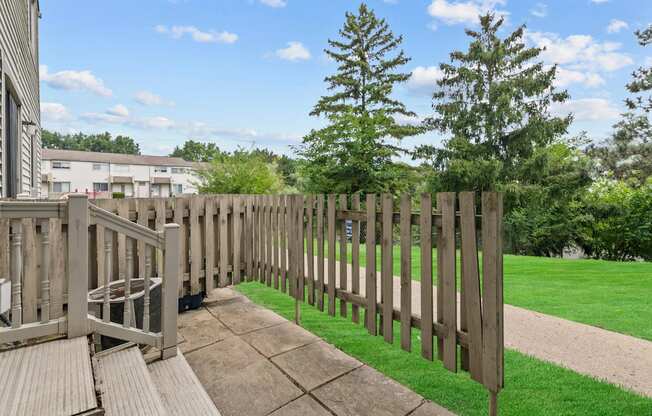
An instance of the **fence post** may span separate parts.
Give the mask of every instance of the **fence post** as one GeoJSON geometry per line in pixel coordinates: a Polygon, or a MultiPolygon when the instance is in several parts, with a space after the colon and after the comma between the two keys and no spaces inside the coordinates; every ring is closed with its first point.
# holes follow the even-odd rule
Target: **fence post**
{"type": "Polygon", "coordinates": [[[179,275],[180,233],[180,226],[177,224],[166,224],[164,228],[165,245],[164,258],[164,272],[162,292],[162,332],[163,340],[161,350],[161,358],[165,359],[173,357],[177,355],[177,324],[178,308],[177,291],[179,275]]]}
{"type": "Polygon", "coordinates": [[[68,339],[88,335],[88,303],[87,299],[89,270],[88,259],[88,199],[86,195],[80,194],[73,194],[68,197],[68,313],[68,339]]]}

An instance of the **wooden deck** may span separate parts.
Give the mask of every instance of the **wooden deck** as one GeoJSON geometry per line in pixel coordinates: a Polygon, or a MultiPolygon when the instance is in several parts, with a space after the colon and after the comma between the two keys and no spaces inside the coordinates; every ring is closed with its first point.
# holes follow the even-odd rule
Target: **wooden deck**
{"type": "Polygon", "coordinates": [[[40,415],[63,416],[73,415],[88,411],[97,407],[88,342],[86,336],[72,339],[59,340],[4,352],[0,354],[0,415],[40,415]]]}

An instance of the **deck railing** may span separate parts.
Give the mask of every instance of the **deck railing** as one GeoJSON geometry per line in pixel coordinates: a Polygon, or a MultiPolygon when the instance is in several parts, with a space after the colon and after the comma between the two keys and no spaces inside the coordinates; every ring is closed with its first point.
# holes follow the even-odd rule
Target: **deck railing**
{"type": "Polygon", "coordinates": [[[1,201],[0,207],[0,278],[10,276],[12,289],[10,319],[12,328],[0,328],[0,344],[26,340],[43,336],[64,334],[71,338],[94,333],[140,344],[147,344],[160,348],[164,358],[176,355],[176,337],[179,236],[179,225],[168,223],[160,233],[129,221],[88,203],[86,195],[70,195],[67,201],[54,202],[34,201],[1,201]],[[128,269],[116,279],[111,267],[115,240],[125,243],[117,248],[126,250],[128,269]],[[91,264],[102,264],[100,287],[90,281],[91,264]],[[101,236],[102,256],[94,257],[89,242],[97,235],[101,236]],[[150,299],[152,285],[160,286],[160,300],[153,311],[150,299]],[[157,269],[158,277],[152,273],[152,257],[155,250],[163,266],[157,269]],[[116,319],[112,313],[112,304],[122,303],[123,315],[116,319]],[[159,316],[160,328],[151,328],[150,323],[153,313],[159,316]],[[134,304],[136,298],[142,298],[142,312],[137,315],[134,304]],[[95,297],[89,312],[89,289],[95,289],[95,297]],[[138,269],[138,279],[135,274],[135,258],[143,264],[138,269]],[[2,238],[2,230],[10,230],[10,239],[2,238]],[[133,286],[143,289],[132,293],[133,286]]]}

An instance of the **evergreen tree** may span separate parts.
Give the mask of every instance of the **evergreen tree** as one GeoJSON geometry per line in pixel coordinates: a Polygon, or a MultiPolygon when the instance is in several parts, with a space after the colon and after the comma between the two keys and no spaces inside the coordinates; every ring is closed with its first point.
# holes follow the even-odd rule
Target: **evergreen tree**
{"type": "Polygon", "coordinates": [[[216,158],[219,158],[223,154],[215,143],[204,143],[191,140],[187,140],[182,147],[176,146],[174,150],[170,155],[172,157],[180,157],[187,161],[205,162],[209,162],[216,158]]]}
{"type": "Polygon", "coordinates": [[[547,146],[566,133],[573,117],[556,117],[550,114],[550,104],[565,101],[569,97],[567,91],[558,91],[553,86],[557,66],[547,68],[540,62],[533,62],[543,49],[526,47],[523,39],[525,27],[520,27],[503,39],[497,35],[505,19],[490,13],[480,17],[480,31],[465,30],[471,41],[467,51],[456,51],[450,54],[451,62],[439,65],[445,76],[439,81],[433,104],[435,115],[427,120],[428,127],[452,137],[445,141],[443,149],[427,146],[417,149],[416,155],[428,159],[440,173],[435,175],[433,187],[449,190],[486,190],[515,179],[518,171],[516,167],[532,156],[537,148],[547,146]]]}
{"type": "MultiPolygon", "coordinates": [[[[633,80],[627,85],[627,89],[633,94],[637,94],[652,91],[652,66],[646,68],[642,67],[637,70],[633,73],[633,80]]],[[[646,98],[641,95],[626,100],[628,107],[632,110],[639,109],[648,112],[652,111],[652,95],[646,98]]],[[[651,45],[652,45],[652,24],[648,28],[642,31],[637,31],[636,34],[640,45],[645,47],[651,45]]]]}
{"type": "Polygon", "coordinates": [[[330,125],[320,130],[314,130],[305,137],[298,151],[303,160],[302,171],[307,189],[316,192],[332,192],[331,184],[337,184],[341,192],[381,192],[395,189],[395,183],[386,176],[394,167],[393,158],[401,153],[397,140],[419,133],[420,129],[414,126],[401,124],[396,119],[415,116],[403,103],[392,97],[395,86],[408,80],[410,74],[401,72],[400,68],[410,60],[400,48],[403,38],[392,33],[387,22],[379,18],[363,2],[356,13],[347,13],[344,25],[340,32],[340,40],[328,40],[330,48],[325,50],[326,54],[338,64],[337,72],[324,80],[333,94],[321,97],[310,114],[327,118],[330,125]],[[347,185],[343,185],[344,178],[347,185]]]}

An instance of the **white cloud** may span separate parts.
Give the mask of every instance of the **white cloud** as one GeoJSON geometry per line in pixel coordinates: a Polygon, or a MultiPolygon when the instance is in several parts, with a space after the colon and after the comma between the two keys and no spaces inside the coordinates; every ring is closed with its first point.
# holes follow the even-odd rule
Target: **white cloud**
{"type": "Polygon", "coordinates": [[[163,25],[155,25],[155,31],[161,34],[166,34],[175,39],[179,39],[188,34],[195,42],[204,43],[220,43],[231,44],[236,42],[239,38],[237,34],[232,33],[225,31],[220,31],[222,32],[212,30],[208,31],[203,31],[194,26],[173,26],[169,28],[163,25]]]}
{"type": "Polygon", "coordinates": [[[437,81],[441,79],[444,74],[438,67],[434,66],[427,67],[419,66],[413,70],[409,79],[406,84],[406,87],[413,92],[429,95],[433,94],[437,85],[437,81]]]}
{"type": "Polygon", "coordinates": [[[475,24],[479,22],[478,16],[489,11],[493,11],[499,14],[506,15],[507,11],[495,9],[498,6],[504,6],[507,0],[471,0],[461,1],[433,0],[428,7],[428,12],[430,16],[441,20],[450,25],[464,23],[468,23],[475,24]]]}
{"type": "Polygon", "coordinates": [[[175,103],[171,100],[167,100],[158,95],[146,90],[142,90],[137,92],[134,97],[134,100],[140,104],[147,106],[154,106],[161,105],[165,106],[174,107],[175,103]]]}
{"type": "Polygon", "coordinates": [[[608,2],[610,0],[591,0],[592,3],[599,4],[608,2]]]}
{"type": "Polygon", "coordinates": [[[611,34],[620,32],[622,29],[626,29],[630,26],[627,22],[617,19],[612,19],[607,27],[607,32],[611,34]]]}
{"type": "Polygon", "coordinates": [[[557,69],[555,81],[555,86],[560,87],[566,87],[572,84],[582,84],[588,87],[597,87],[605,84],[605,80],[598,74],[594,72],[575,71],[559,67],[557,69]]]}
{"type": "Polygon", "coordinates": [[[72,119],[72,117],[68,110],[63,104],[57,103],[46,102],[42,102],[40,105],[41,115],[42,122],[49,123],[65,122],[72,119]]]}
{"type": "Polygon", "coordinates": [[[40,80],[44,82],[52,88],[66,90],[85,90],[101,96],[107,97],[112,96],[112,91],[104,85],[103,81],[95,76],[88,70],[79,71],[71,70],[66,70],[54,73],[49,73],[47,65],[40,65],[40,80]]]}
{"type": "Polygon", "coordinates": [[[547,9],[547,5],[543,3],[537,3],[530,11],[530,12],[533,16],[541,18],[546,17],[548,12],[547,9]]]}
{"type": "Polygon", "coordinates": [[[119,104],[107,110],[107,114],[119,117],[128,117],[130,113],[126,106],[122,105],[123,104],[119,104]]]}
{"type": "Polygon", "coordinates": [[[282,8],[287,6],[287,1],[283,0],[260,0],[260,3],[273,8],[282,8]]]}
{"type": "Polygon", "coordinates": [[[615,71],[629,65],[633,64],[632,58],[628,55],[617,51],[621,48],[621,44],[613,42],[598,43],[589,35],[573,35],[563,38],[554,33],[532,32],[527,32],[526,36],[529,41],[538,47],[546,48],[541,55],[542,59],[549,64],[571,65],[574,70],[582,69],[596,71],[600,70],[610,72],[615,71]]]}
{"type": "Polygon", "coordinates": [[[300,42],[292,41],[288,43],[288,47],[286,48],[278,49],[275,53],[278,58],[285,60],[291,61],[308,60],[311,58],[311,54],[309,50],[300,42]]]}
{"type": "Polygon", "coordinates": [[[620,115],[620,110],[612,105],[607,99],[599,98],[586,98],[584,99],[570,100],[564,103],[557,103],[552,108],[552,112],[557,115],[564,116],[569,113],[573,113],[576,121],[607,121],[617,119],[620,115]]]}

